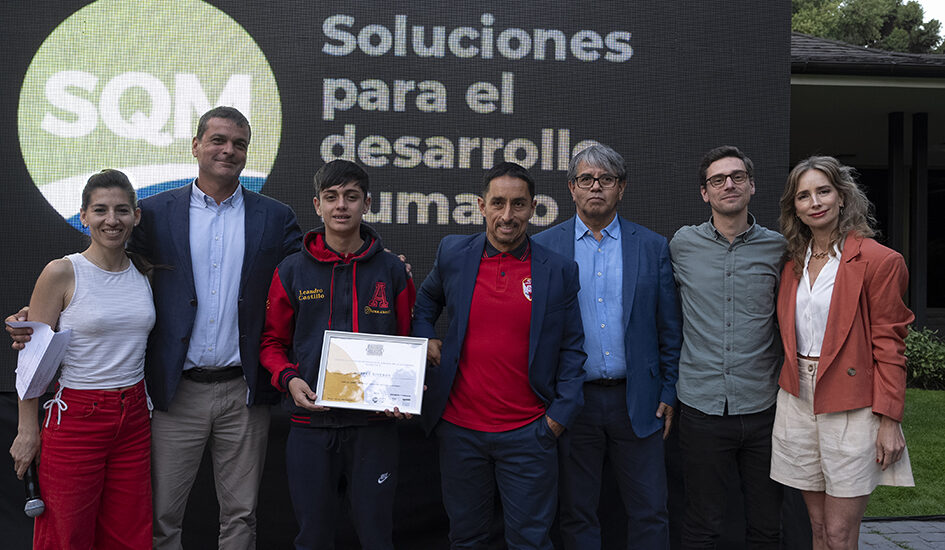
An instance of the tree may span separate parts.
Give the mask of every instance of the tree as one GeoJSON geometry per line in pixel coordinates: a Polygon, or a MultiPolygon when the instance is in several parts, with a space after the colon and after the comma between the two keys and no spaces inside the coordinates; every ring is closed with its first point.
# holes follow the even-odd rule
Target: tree
{"type": "Polygon", "coordinates": [[[816,36],[838,40],[857,45],[886,50],[916,53],[945,53],[945,44],[940,36],[941,23],[934,19],[923,24],[924,12],[921,5],[913,0],[806,0],[792,0],[792,30],[816,36]]]}
{"type": "Polygon", "coordinates": [[[839,7],[842,0],[792,0],[792,31],[794,31],[819,37],[837,39],[837,29],[839,17],[839,7]]]}

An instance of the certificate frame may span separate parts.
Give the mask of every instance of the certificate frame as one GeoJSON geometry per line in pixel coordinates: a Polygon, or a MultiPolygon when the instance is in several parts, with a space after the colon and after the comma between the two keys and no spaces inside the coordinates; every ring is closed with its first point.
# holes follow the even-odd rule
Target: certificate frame
{"type": "Polygon", "coordinates": [[[326,330],[323,337],[323,343],[315,391],[317,397],[314,404],[331,408],[341,408],[372,411],[392,410],[397,407],[400,412],[419,415],[421,411],[428,342],[426,338],[326,330]]]}

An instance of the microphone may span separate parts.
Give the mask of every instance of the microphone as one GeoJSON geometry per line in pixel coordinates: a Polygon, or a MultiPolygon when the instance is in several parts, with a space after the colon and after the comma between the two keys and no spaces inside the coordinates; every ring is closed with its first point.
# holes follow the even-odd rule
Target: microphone
{"type": "Polygon", "coordinates": [[[24,511],[27,517],[34,518],[42,514],[45,509],[45,505],[43,501],[40,497],[40,489],[36,469],[35,462],[31,462],[24,476],[24,480],[26,496],[26,501],[24,511]]]}

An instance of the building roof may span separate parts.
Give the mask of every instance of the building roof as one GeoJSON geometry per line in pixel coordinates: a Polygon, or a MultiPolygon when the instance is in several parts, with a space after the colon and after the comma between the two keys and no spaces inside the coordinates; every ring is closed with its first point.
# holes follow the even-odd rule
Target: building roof
{"type": "Polygon", "coordinates": [[[893,52],[869,48],[793,32],[791,39],[791,74],[814,74],[880,76],[931,77],[945,77],[945,54],[920,54],[893,52]]]}

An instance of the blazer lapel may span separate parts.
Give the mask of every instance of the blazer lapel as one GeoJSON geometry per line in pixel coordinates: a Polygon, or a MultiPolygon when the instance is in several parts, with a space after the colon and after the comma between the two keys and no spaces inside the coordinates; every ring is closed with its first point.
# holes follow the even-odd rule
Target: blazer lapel
{"type": "Polygon", "coordinates": [[[621,230],[623,279],[622,284],[622,310],[625,331],[629,324],[635,292],[639,266],[639,242],[635,235],[635,230],[621,218],[620,222],[621,230]]]}
{"type": "Polygon", "coordinates": [[[787,275],[782,276],[781,284],[785,290],[784,294],[779,293],[777,309],[780,333],[782,337],[784,351],[790,364],[796,365],[796,353],[797,349],[795,321],[797,292],[799,281],[793,273],[793,264],[790,260],[784,270],[787,275]]]}
{"type": "Polygon", "coordinates": [[[466,307],[461,307],[456,311],[460,349],[465,336],[469,318],[469,310],[471,306],[475,285],[485,245],[485,233],[482,233],[469,241],[466,247],[458,251],[458,260],[462,262],[460,277],[459,294],[456,304],[466,304],[466,307]]]}
{"type": "Polygon", "coordinates": [[[550,272],[547,262],[547,258],[544,254],[533,247],[531,254],[531,264],[530,268],[532,284],[532,297],[528,363],[530,368],[536,352],[539,339],[541,335],[543,322],[548,303],[550,272]]]}
{"type": "Polygon", "coordinates": [[[861,240],[851,237],[846,240],[832,295],[818,369],[819,380],[835,358],[852,327],[857,310],[856,306],[861,292],[865,276],[866,263],[858,261],[861,240]]]}
{"type": "Polygon", "coordinates": [[[575,217],[571,218],[566,222],[558,226],[560,246],[557,251],[561,254],[572,260],[574,259],[575,245],[575,239],[574,235],[575,229],[575,217]]]}
{"type": "Polygon", "coordinates": [[[196,294],[193,278],[193,271],[190,246],[189,215],[190,200],[193,183],[180,188],[172,194],[168,202],[165,233],[173,244],[176,258],[175,268],[186,274],[186,278],[190,284],[190,290],[192,294],[196,294]]]}
{"type": "Polygon", "coordinates": [[[240,289],[243,289],[256,257],[255,251],[259,251],[266,224],[266,211],[261,207],[258,195],[244,188],[243,192],[244,202],[244,238],[245,244],[240,282],[240,289]]]}

